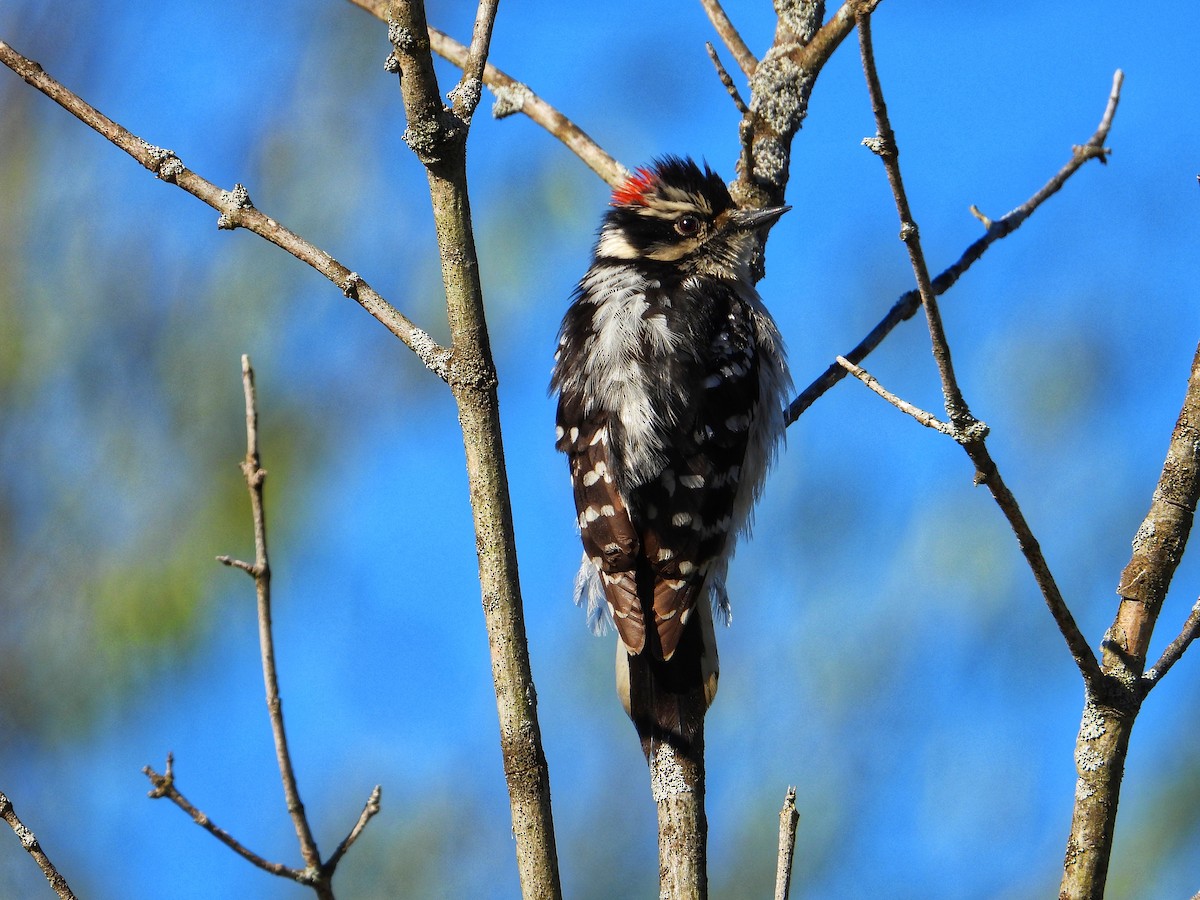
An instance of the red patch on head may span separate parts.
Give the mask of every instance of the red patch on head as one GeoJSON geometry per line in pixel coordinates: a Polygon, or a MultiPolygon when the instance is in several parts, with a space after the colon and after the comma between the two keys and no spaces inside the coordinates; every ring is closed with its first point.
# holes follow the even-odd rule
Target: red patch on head
{"type": "Polygon", "coordinates": [[[656,173],[646,168],[638,168],[634,174],[630,176],[622,186],[613,191],[612,206],[618,206],[647,205],[646,195],[657,187],[659,179],[656,173]]]}

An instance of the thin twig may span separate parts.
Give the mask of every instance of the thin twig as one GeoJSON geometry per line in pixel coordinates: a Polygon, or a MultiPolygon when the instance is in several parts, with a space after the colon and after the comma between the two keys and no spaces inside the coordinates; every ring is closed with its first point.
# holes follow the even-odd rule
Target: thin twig
{"type": "MultiPolygon", "coordinates": [[[[536,94],[526,85],[489,63],[483,68],[482,81],[498,98],[493,113],[497,118],[521,112],[561,142],[610,186],[617,187],[628,179],[630,172],[602,148],[576,124],[536,94]]],[[[467,47],[435,28],[428,27],[430,46],[435,53],[462,69],[467,65],[470,52],[467,47]]],[[[389,0],[347,0],[386,23],[388,16],[387,10],[389,0]]]]}
{"type": "Polygon", "coordinates": [[[926,315],[933,355],[938,368],[947,414],[952,425],[957,429],[968,427],[973,421],[955,376],[950,349],[920,242],[919,231],[909,205],[898,161],[899,152],[889,118],[873,56],[870,15],[859,19],[860,50],[877,131],[874,141],[865,141],[883,161],[901,225],[900,236],[906,247],[926,315]]]}
{"type": "Polygon", "coordinates": [[[706,41],[706,48],[721,81],[742,117],[739,123],[739,141],[740,145],[739,164],[739,171],[753,171],[753,129],[754,115],[746,104],[728,72],[723,65],[712,43],[706,41]]]}
{"type": "Polygon", "coordinates": [[[360,305],[411,349],[431,371],[445,379],[448,369],[448,351],[381,296],[360,276],[325,252],[253,206],[245,189],[239,184],[228,192],[185,167],[173,151],[153,146],[104,115],[47,74],[39,64],[21,55],[9,45],[0,40],[0,60],[30,84],[136,160],[160,179],[173,184],[219,211],[218,227],[223,229],[244,228],[257,234],[314,268],[360,305]]]}
{"type": "Polygon", "coordinates": [[[1096,685],[1101,677],[1098,661],[1079,628],[1063,597],[1040,547],[1015,497],[1004,481],[984,442],[981,440],[963,444],[976,468],[976,483],[986,486],[1008,522],[1050,612],[1087,686],[1096,685]]]}
{"type": "MultiPolygon", "coordinates": [[[[453,93],[466,93],[471,98],[465,112],[465,118],[469,120],[479,99],[480,93],[476,86],[481,83],[486,65],[499,0],[480,0],[477,9],[468,56],[462,68],[462,79],[453,93]]],[[[464,110],[460,108],[460,97],[454,97],[456,111],[461,114],[464,110]]]]}
{"type": "Polygon", "coordinates": [[[345,838],[341,841],[323,867],[332,873],[349,848],[361,835],[370,819],[380,812],[381,806],[381,785],[376,785],[355,824],[345,838]]]}
{"type": "Polygon", "coordinates": [[[1097,685],[1102,678],[1099,663],[1069,610],[1037,542],[1015,498],[1003,480],[986,446],[986,426],[972,416],[955,378],[948,345],[920,241],[919,232],[906,198],[898,162],[898,150],[889,120],[873,55],[869,15],[859,20],[861,58],[877,126],[877,137],[866,143],[883,159],[901,223],[901,237],[907,248],[927,319],[935,360],[939,371],[947,414],[955,440],[961,444],[976,467],[976,483],[986,485],[1009,523],[1049,609],[1087,686],[1097,685]]]}
{"type": "Polygon", "coordinates": [[[884,388],[877,378],[862,368],[839,356],[837,362],[876,393],[903,412],[911,416],[922,424],[949,436],[953,436],[954,430],[950,424],[942,421],[929,412],[919,408],[895,395],[884,388]]]}
{"type": "Polygon", "coordinates": [[[758,61],[745,43],[740,34],[726,13],[719,0],[699,0],[714,28],[746,77],[752,77],[757,69],[758,61]]]}
{"type": "Polygon", "coordinates": [[[1181,657],[1191,644],[1200,634],[1200,600],[1198,600],[1192,609],[1179,634],[1167,647],[1159,659],[1142,677],[1146,692],[1161,680],[1162,678],[1181,657]]]}
{"type": "Polygon", "coordinates": [[[5,793],[0,790],[0,818],[4,819],[11,828],[23,847],[35,861],[53,889],[62,900],[75,900],[75,896],[64,877],[58,871],[43,850],[34,832],[19,819],[11,802],[5,793]]]}
{"type": "Polygon", "coordinates": [[[161,775],[148,765],[141,769],[154,786],[147,796],[153,799],[167,798],[190,816],[195,823],[203,828],[243,858],[257,867],[277,876],[285,877],[303,884],[309,882],[304,870],[296,869],[267,860],[247,848],[226,831],[218,826],[203,812],[195,807],[174,785],[173,754],[168,753],[165,772],[161,775]]]}
{"type": "Polygon", "coordinates": [[[789,785],[779,817],[779,827],[776,878],[774,900],[788,900],[793,867],[796,833],[799,820],[799,814],[796,808],[796,788],[789,785]]]}
{"type": "Polygon", "coordinates": [[[250,497],[255,541],[255,563],[250,574],[254,577],[257,599],[257,615],[262,668],[269,718],[276,751],[276,755],[287,806],[305,860],[310,869],[319,869],[321,864],[320,854],[301,801],[287,740],[278,681],[271,616],[271,573],[268,554],[263,493],[267,472],[262,467],[258,445],[257,408],[254,375],[248,355],[243,355],[241,361],[245,406],[247,446],[246,456],[241,466],[250,497]]]}
{"type": "Polygon", "coordinates": [[[223,843],[261,869],[313,888],[320,900],[333,900],[332,879],[338,864],[348,848],[358,837],[367,823],[379,810],[381,789],[375,788],[359,820],[328,861],[323,863],[300,797],[286,737],[275,657],[271,615],[270,573],[263,492],[267,471],[262,468],[258,437],[257,402],[253,370],[248,355],[241,357],[247,448],[241,467],[250,497],[255,543],[255,561],[250,563],[225,555],[217,558],[220,562],[248,573],[255,581],[260,649],[267,706],[286,803],[306,865],[302,870],[272,862],[254,853],[214,823],[183,796],[174,785],[173,754],[168,754],[165,774],[159,774],[147,765],[142,770],[155,787],[148,793],[151,798],[168,798],[223,843]]]}
{"type": "MultiPolygon", "coordinates": [[[[932,280],[934,295],[942,296],[980,258],[991,245],[1015,231],[1038,207],[1061,188],[1071,176],[1091,158],[1103,159],[1108,150],[1104,146],[1118,104],[1123,77],[1120,69],[1114,75],[1112,87],[1100,125],[1097,130],[1081,147],[1100,149],[1081,152],[1077,147],[1072,149],[1072,157],[1063,167],[1026,201],[989,225],[985,234],[967,247],[958,260],[932,280]]],[[[917,289],[903,293],[884,317],[844,358],[859,364],[878,346],[897,325],[913,316],[920,307],[920,294],[917,289]]],[[[818,399],[846,375],[846,370],[836,362],[829,365],[789,406],[787,421],[791,424],[818,399]]]]}
{"type": "Polygon", "coordinates": [[[740,94],[730,75],[723,65],[712,43],[706,42],[706,49],[722,83],[740,114],[744,117],[750,116],[750,111],[740,94]]]}

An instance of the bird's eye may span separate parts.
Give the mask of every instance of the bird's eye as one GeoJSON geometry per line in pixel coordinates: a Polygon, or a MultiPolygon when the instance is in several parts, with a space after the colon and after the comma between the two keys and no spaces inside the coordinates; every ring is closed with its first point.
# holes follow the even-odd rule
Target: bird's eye
{"type": "Polygon", "coordinates": [[[681,236],[688,237],[693,236],[699,232],[701,226],[701,222],[697,216],[689,214],[684,214],[675,223],[675,229],[681,236]]]}

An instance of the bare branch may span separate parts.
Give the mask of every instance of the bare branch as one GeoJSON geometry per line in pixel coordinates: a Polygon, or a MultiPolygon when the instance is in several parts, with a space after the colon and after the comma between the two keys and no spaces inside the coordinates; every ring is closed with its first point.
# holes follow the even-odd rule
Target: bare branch
{"type": "Polygon", "coordinates": [[[963,444],[976,467],[975,484],[986,486],[1007,520],[1048,608],[1065,640],[1086,685],[1095,685],[1101,677],[1099,663],[1079,628],[1063,597],[1040,547],[1015,497],[1004,481],[982,438],[963,444]]]}
{"type": "Polygon", "coordinates": [[[254,207],[245,188],[237,184],[232,191],[226,191],[185,167],[173,151],[153,146],[105,116],[47,74],[39,64],[19,54],[9,45],[0,40],[0,60],[26,81],[132,157],[162,180],[173,184],[219,211],[218,227],[225,229],[244,228],[257,234],[314,268],[360,305],[411,349],[430,370],[444,379],[448,370],[448,350],[438,345],[433,338],[390,304],[359,276],[328,254],[254,207]]]}
{"type": "Polygon", "coordinates": [[[642,741],[650,770],[651,792],[656,804],[658,819],[659,870],[659,897],[686,900],[704,900],[708,897],[707,858],[707,823],[705,809],[705,781],[703,719],[701,714],[697,731],[691,735],[691,746],[681,747],[669,740],[642,741]]]}
{"type": "Polygon", "coordinates": [[[226,555],[216,557],[217,561],[227,566],[239,569],[254,577],[258,574],[255,565],[226,555]]]}
{"type": "Polygon", "coordinates": [[[41,870],[52,888],[62,900],[75,900],[75,896],[64,877],[58,871],[41,847],[35,833],[19,819],[11,802],[5,793],[0,790],[0,815],[9,825],[25,850],[29,853],[41,870]]]}
{"type": "Polygon", "coordinates": [[[935,359],[941,380],[946,410],[953,436],[964,448],[976,468],[976,483],[986,485],[1008,521],[1052,615],[1088,687],[1096,685],[1101,679],[1099,663],[1070,612],[1036,540],[1015,498],[1003,480],[986,446],[987,427],[972,416],[959,388],[952,366],[949,347],[942,324],[920,241],[919,232],[906,198],[898,162],[898,150],[888,116],[873,56],[869,15],[859,21],[861,55],[877,126],[877,137],[864,142],[881,157],[885,166],[901,224],[900,236],[907,248],[927,320],[935,359]]]}
{"type": "Polygon", "coordinates": [[[286,737],[275,657],[271,613],[271,574],[267,546],[265,511],[263,495],[266,472],[262,467],[258,445],[257,410],[254,374],[248,355],[243,355],[241,360],[245,407],[247,446],[246,456],[241,466],[250,496],[255,540],[255,562],[250,572],[255,582],[257,601],[257,614],[261,659],[268,711],[287,808],[295,829],[305,861],[310,869],[319,870],[321,863],[320,855],[300,797],[286,737]]]}
{"type": "Polygon", "coordinates": [[[266,531],[264,489],[267,472],[262,468],[259,450],[257,404],[254,374],[248,355],[241,357],[247,448],[241,467],[250,497],[255,545],[255,560],[253,564],[227,556],[217,557],[220,562],[248,573],[255,581],[260,650],[267,706],[286,803],[306,865],[304,869],[296,869],[261,858],[213,823],[174,787],[173,754],[168,754],[165,774],[159,774],[147,765],[142,770],[155,786],[149,793],[150,798],[168,798],[200,825],[244,858],[263,870],[313,888],[320,900],[333,900],[332,879],[338,863],[369,821],[379,811],[381,788],[376,787],[357,823],[327,862],[323,863],[301,800],[286,737],[275,657],[271,613],[271,578],[266,531]]]}
{"type": "Polygon", "coordinates": [[[951,354],[920,241],[918,228],[909,206],[898,161],[899,152],[887,113],[886,105],[874,61],[871,37],[870,16],[865,14],[859,21],[860,49],[877,130],[876,138],[863,141],[882,159],[892,191],[901,225],[900,237],[906,246],[927,319],[933,353],[940,375],[945,405],[950,422],[956,430],[970,427],[974,422],[960,389],[953,368],[951,354]]]}
{"type": "MultiPolygon", "coordinates": [[[[719,0],[700,0],[710,21],[727,48],[734,57],[739,67],[748,79],[754,75],[758,62],[727,15],[719,0]]],[[[715,56],[715,52],[710,48],[710,55],[715,56]]]]}
{"type": "MultiPolygon", "coordinates": [[[[629,178],[630,172],[602,148],[577,125],[532,91],[529,87],[489,63],[483,69],[482,80],[493,92],[497,99],[493,114],[498,118],[521,112],[560,141],[608,184],[616,188],[629,178]]],[[[468,48],[435,28],[427,27],[432,51],[462,69],[467,65],[470,52],[468,48]]],[[[386,22],[388,18],[388,0],[348,0],[353,4],[386,22]]]]}
{"type": "Polygon", "coordinates": [[[499,0],[480,0],[473,28],[472,39],[467,58],[462,68],[462,77],[458,85],[450,94],[456,113],[466,121],[470,120],[481,96],[482,79],[490,47],[490,43],[499,0]]]}
{"type": "Polygon", "coordinates": [[[380,812],[381,806],[381,786],[377,785],[373,790],[358,819],[348,834],[339,844],[324,866],[325,870],[332,874],[350,846],[355,842],[362,833],[370,819],[380,812]]]}
{"type": "Polygon", "coordinates": [[[1157,683],[1195,637],[1200,613],[1194,608],[1179,636],[1171,643],[1154,669],[1141,676],[1151,636],[1168,589],[1189,537],[1200,491],[1200,351],[1198,345],[1187,390],[1149,510],[1133,538],[1133,553],[1121,576],[1117,591],[1121,599],[1117,615],[1106,637],[1104,648],[1105,670],[1111,669],[1123,680],[1140,677],[1143,689],[1147,691],[1157,683]]]}
{"type": "Polygon", "coordinates": [[[869,387],[873,391],[903,412],[911,416],[922,424],[949,436],[953,436],[954,431],[951,425],[938,419],[934,415],[903,400],[885,389],[877,379],[864,369],[839,356],[837,360],[840,365],[869,387]]]}
{"type": "Polygon", "coordinates": [[[442,106],[430,52],[424,4],[418,0],[393,0],[389,7],[388,28],[408,122],[405,139],[426,168],[440,253],[453,350],[449,383],[457,403],[464,444],[477,547],[481,593],[491,656],[500,732],[520,880],[525,897],[556,898],[561,896],[547,765],[541,739],[518,576],[514,534],[500,426],[495,368],[490,349],[467,187],[465,149],[469,124],[453,118],[442,106]]]}
{"type": "Polygon", "coordinates": [[[753,171],[753,130],[751,126],[753,115],[746,104],[728,72],[723,65],[712,43],[706,41],[706,49],[721,81],[742,117],[739,127],[739,138],[741,149],[739,164],[741,171],[753,171]]]}
{"type": "Polygon", "coordinates": [[[205,813],[198,809],[174,786],[173,754],[168,753],[165,774],[158,774],[151,766],[145,766],[142,770],[154,786],[147,794],[152,799],[167,798],[191,817],[193,821],[250,863],[267,872],[304,884],[309,883],[305,871],[288,867],[282,864],[269,861],[250,850],[213,822],[205,813]]]}
{"type": "MultiPolygon", "coordinates": [[[[1072,175],[1090,159],[1104,157],[1102,153],[1080,151],[1073,147],[1072,158],[1053,177],[1025,202],[1000,218],[988,224],[986,234],[971,244],[955,262],[932,280],[933,293],[938,296],[945,294],[991,245],[1015,231],[1042,203],[1058,191],[1072,175]]],[[[884,317],[859,344],[843,356],[854,363],[861,363],[901,322],[911,318],[920,307],[920,294],[918,290],[910,290],[902,295],[884,317]]],[[[835,361],[790,404],[787,416],[790,425],[817,400],[845,376],[846,370],[835,361]]],[[[1099,128],[1082,147],[1103,148],[1117,107],[1123,75],[1118,69],[1114,76],[1112,89],[1099,128]]]]}
{"type": "Polygon", "coordinates": [[[873,13],[882,0],[846,0],[836,13],[813,36],[803,47],[792,51],[792,58],[797,65],[807,70],[818,71],[828,60],[841,42],[855,26],[857,22],[873,13]]]}
{"type": "Polygon", "coordinates": [[[772,45],[760,61],[750,81],[751,92],[750,115],[743,118],[742,144],[756,148],[752,154],[743,151],[736,180],[730,187],[735,202],[741,207],[757,208],[784,203],[790,168],[791,143],[806,115],[812,88],[819,73],[834,51],[853,28],[857,16],[874,9],[881,0],[848,0],[824,25],[820,24],[825,5],[823,0],[779,0],[775,5],[778,16],[776,31],[772,45]]]}
{"type": "Polygon", "coordinates": [[[1153,687],[1182,656],[1187,649],[1200,633],[1200,599],[1194,605],[1178,636],[1170,643],[1154,666],[1147,670],[1143,678],[1146,692],[1153,687]]]}
{"type": "Polygon", "coordinates": [[[969,212],[984,226],[985,230],[990,229],[994,223],[991,219],[987,216],[972,203],[969,207],[969,212]]]}
{"type": "Polygon", "coordinates": [[[1077,784],[1059,897],[1074,900],[1104,896],[1122,780],[1132,728],[1146,694],[1157,684],[1194,636],[1200,611],[1194,608],[1180,636],[1171,644],[1156,667],[1142,674],[1154,626],[1190,534],[1200,493],[1200,365],[1200,345],[1193,359],[1185,396],[1150,507],[1134,538],[1130,561],[1122,573],[1118,588],[1121,601],[1103,644],[1103,682],[1086,692],[1084,709],[1076,745],[1077,784]]]}
{"type": "Polygon", "coordinates": [[[733,101],[735,106],[743,117],[749,116],[750,112],[728,72],[723,65],[712,43],[706,42],[706,49],[721,81],[733,101]]]}
{"type": "Polygon", "coordinates": [[[796,808],[796,788],[789,785],[779,817],[779,831],[776,878],[774,900],[788,900],[793,864],[796,835],[799,818],[799,814],[796,808]]]}

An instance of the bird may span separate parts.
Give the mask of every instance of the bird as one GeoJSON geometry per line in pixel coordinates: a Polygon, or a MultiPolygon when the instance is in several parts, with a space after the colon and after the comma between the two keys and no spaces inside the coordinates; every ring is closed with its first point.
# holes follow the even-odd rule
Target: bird
{"type": "Polygon", "coordinates": [[[715,697],[719,672],[712,610],[728,620],[727,570],[739,534],[748,530],[754,505],[785,435],[785,400],[791,385],[780,331],[756,290],[754,274],[768,230],[790,207],[739,209],[718,173],[687,158],[667,155],[637,170],[615,189],[598,233],[590,266],[574,292],[559,330],[550,387],[557,396],[555,447],[567,457],[584,557],[575,584],[575,602],[586,606],[594,628],[610,619],[617,633],[617,693],[639,731],[648,759],[653,742],[666,740],[685,747],[702,732],[702,718],[715,697]]]}

